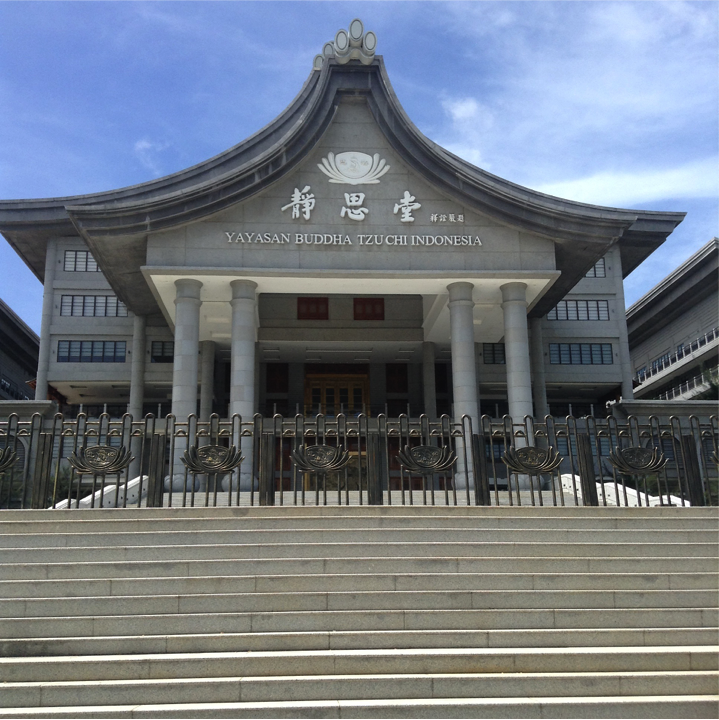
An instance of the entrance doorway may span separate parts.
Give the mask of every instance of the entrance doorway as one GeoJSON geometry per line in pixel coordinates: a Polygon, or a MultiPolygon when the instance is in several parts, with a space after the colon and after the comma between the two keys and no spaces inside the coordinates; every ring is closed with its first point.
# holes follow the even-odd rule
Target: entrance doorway
{"type": "Polygon", "coordinates": [[[369,410],[369,381],[368,374],[308,373],[305,379],[305,414],[313,415],[319,413],[330,415],[341,413],[348,415],[355,415],[369,410]]]}

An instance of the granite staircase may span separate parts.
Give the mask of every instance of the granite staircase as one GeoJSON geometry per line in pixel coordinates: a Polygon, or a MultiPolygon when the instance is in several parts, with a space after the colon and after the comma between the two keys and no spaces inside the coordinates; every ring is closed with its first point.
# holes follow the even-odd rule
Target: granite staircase
{"type": "Polygon", "coordinates": [[[718,540],[716,508],[449,508],[364,506],[52,511],[3,511],[0,516],[0,718],[475,718],[718,717],[718,540]]]}

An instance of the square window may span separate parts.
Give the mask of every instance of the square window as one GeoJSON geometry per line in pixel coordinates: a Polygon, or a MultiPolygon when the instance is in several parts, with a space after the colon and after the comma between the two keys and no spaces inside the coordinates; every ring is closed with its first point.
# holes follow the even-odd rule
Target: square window
{"type": "Polygon", "coordinates": [[[297,297],[297,320],[328,320],[328,297],[297,297]]]}
{"type": "Polygon", "coordinates": [[[354,298],[354,320],[365,321],[384,321],[384,298],[354,298]]]}

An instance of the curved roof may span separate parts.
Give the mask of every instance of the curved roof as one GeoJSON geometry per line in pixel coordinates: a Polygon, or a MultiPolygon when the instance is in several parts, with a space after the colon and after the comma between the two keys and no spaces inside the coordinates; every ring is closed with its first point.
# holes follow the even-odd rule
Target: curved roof
{"type": "Polygon", "coordinates": [[[584,272],[616,242],[620,243],[625,276],[663,242],[686,214],[610,208],[569,201],[539,193],[483,171],[433,143],[416,128],[402,108],[392,88],[381,55],[368,64],[326,58],[319,70],[314,69],[299,94],[285,111],[263,129],[227,151],[183,171],[141,184],[96,194],[34,200],[0,201],[0,230],[38,277],[44,274],[45,243],[49,237],[81,235],[85,239],[120,297],[126,296],[121,276],[128,277],[128,257],[143,257],[147,233],[169,229],[202,219],[256,194],[295,168],[310,152],[329,125],[343,95],[363,96],[381,130],[406,163],[440,190],[500,222],[552,239],[556,243],[557,267],[563,273],[550,295],[532,314],[543,314],[583,276],[584,272]],[[124,272],[117,271],[106,240],[124,238],[124,272]]]}

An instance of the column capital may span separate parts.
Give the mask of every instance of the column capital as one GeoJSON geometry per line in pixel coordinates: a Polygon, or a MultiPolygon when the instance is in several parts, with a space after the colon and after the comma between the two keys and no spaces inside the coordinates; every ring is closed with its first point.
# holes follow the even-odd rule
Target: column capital
{"type": "Polygon", "coordinates": [[[503,303],[510,302],[522,302],[526,304],[526,296],[527,284],[522,282],[517,281],[504,284],[499,287],[502,294],[502,299],[503,303]]]}
{"type": "Polygon", "coordinates": [[[200,300],[200,295],[203,284],[201,281],[191,278],[181,278],[175,281],[176,293],[176,299],[187,298],[189,299],[200,300]]]}
{"type": "Polygon", "coordinates": [[[241,299],[255,299],[256,291],[258,286],[256,282],[245,279],[238,279],[230,281],[230,285],[232,290],[232,300],[241,299]]]}
{"type": "Polygon", "coordinates": [[[450,304],[456,303],[458,302],[474,304],[473,297],[474,284],[470,282],[456,282],[446,286],[449,293],[449,300],[450,304]]]}

